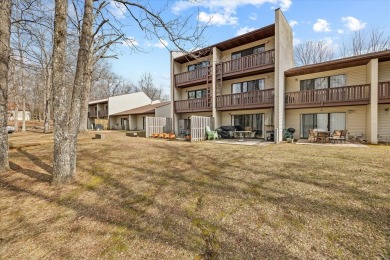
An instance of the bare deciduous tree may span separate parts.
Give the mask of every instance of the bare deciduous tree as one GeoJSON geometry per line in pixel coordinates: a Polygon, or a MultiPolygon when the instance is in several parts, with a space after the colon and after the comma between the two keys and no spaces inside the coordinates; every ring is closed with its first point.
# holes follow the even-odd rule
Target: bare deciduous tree
{"type": "Polygon", "coordinates": [[[0,66],[0,172],[4,172],[5,170],[9,168],[8,153],[8,141],[7,122],[8,120],[7,115],[8,93],[8,73],[9,69],[10,47],[11,8],[11,0],[2,0],[0,3],[0,66]]]}
{"type": "Polygon", "coordinates": [[[162,88],[158,88],[154,85],[153,80],[153,76],[149,73],[143,73],[141,76],[140,80],[138,82],[138,86],[136,90],[139,91],[143,91],[150,99],[155,100],[159,100],[162,98],[163,92],[162,88]]]}
{"type": "Polygon", "coordinates": [[[294,49],[295,60],[296,64],[301,65],[308,65],[331,60],[334,56],[334,50],[325,43],[327,42],[321,41],[317,42],[311,41],[306,41],[308,42],[297,45],[294,49]]]}
{"type": "Polygon", "coordinates": [[[348,41],[343,43],[341,51],[341,57],[355,56],[364,54],[369,53],[381,51],[388,50],[390,49],[390,35],[386,35],[385,31],[377,28],[372,28],[368,31],[357,31],[353,33],[348,41]]]}

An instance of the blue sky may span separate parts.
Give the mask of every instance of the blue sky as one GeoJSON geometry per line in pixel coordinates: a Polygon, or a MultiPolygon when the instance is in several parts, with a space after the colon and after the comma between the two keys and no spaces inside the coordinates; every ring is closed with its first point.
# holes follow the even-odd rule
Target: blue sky
{"type": "MultiPolygon", "coordinates": [[[[277,7],[282,9],[286,18],[292,27],[294,35],[294,44],[304,43],[309,40],[323,40],[334,49],[337,55],[341,44],[349,39],[354,31],[376,29],[385,30],[386,35],[390,35],[390,0],[196,0],[182,1],[168,0],[169,4],[164,13],[164,17],[174,18],[180,15],[190,15],[199,11],[199,15],[192,16],[193,23],[198,22],[210,21],[209,26],[205,31],[204,38],[206,46],[231,38],[243,33],[272,24],[274,20],[274,11],[277,7]]],[[[168,95],[170,82],[169,75],[170,71],[169,52],[161,42],[165,43],[168,48],[173,48],[172,44],[162,39],[147,39],[135,24],[127,29],[127,37],[131,38],[138,47],[142,48],[145,52],[132,53],[127,45],[117,46],[117,50],[122,54],[117,60],[111,60],[114,71],[136,83],[139,79],[142,73],[152,73],[156,86],[161,86],[168,95]]],[[[112,12],[117,12],[123,23],[133,24],[133,21],[127,20],[121,7],[111,4],[112,12]]],[[[166,0],[149,0],[150,4],[156,9],[162,8],[166,0]]]]}

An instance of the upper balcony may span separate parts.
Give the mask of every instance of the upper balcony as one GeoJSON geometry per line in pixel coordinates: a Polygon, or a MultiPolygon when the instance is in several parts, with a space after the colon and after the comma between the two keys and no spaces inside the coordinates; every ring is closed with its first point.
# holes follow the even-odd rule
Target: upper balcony
{"type": "Polygon", "coordinates": [[[108,111],[106,110],[101,110],[99,111],[98,112],[98,117],[107,117],[108,115],[108,111]]]}
{"type": "Polygon", "coordinates": [[[388,82],[380,82],[378,87],[378,103],[382,103],[380,104],[386,103],[390,103],[390,81],[388,82]]]}
{"type": "Polygon", "coordinates": [[[207,76],[211,75],[211,66],[207,66],[202,68],[196,69],[192,71],[180,73],[174,76],[175,80],[175,86],[178,87],[188,87],[196,85],[204,84],[207,80],[207,76]]]}
{"type": "Polygon", "coordinates": [[[266,90],[259,90],[248,92],[232,94],[224,95],[217,97],[217,102],[216,104],[217,110],[231,110],[246,109],[265,108],[269,108],[274,106],[274,89],[268,89],[266,90]]]}
{"type": "Polygon", "coordinates": [[[250,55],[228,61],[222,62],[222,64],[217,65],[217,77],[220,77],[221,69],[222,66],[222,77],[224,80],[247,76],[274,71],[274,65],[275,67],[274,61],[275,49],[267,51],[250,55]]]}
{"type": "Polygon", "coordinates": [[[92,111],[88,112],[88,117],[91,118],[96,118],[97,116],[97,112],[95,111],[92,111]]]}
{"type": "Polygon", "coordinates": [[[197,99],[192,99],[177,101],[174,102],[174,108],[176,113],[198,112],[208,112],[212,110],[211,105],[207,98],[195,98],[197,99]]]}
{"type": "Polygon", "coordinates": [[[285,108],[299,108],[322,107],[342,106],[355,105],[365,105],[369,104],[370,98],[370,84],[366,84],[362,85],[348,86],[343,87],[320,89],[291,92],[285,94],[285,108]]]}

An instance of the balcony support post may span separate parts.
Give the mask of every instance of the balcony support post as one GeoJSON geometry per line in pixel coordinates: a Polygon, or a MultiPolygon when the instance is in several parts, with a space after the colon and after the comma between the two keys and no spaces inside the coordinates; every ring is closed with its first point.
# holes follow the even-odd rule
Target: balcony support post
{"type": "Polygon", "coordinates": [[[378,59],[372,59],[367,65],[367,81],[371,84],[370,89],[370,103],[368,111],[368,135],[366,138],[373,144],[378,144],[378,59]]]}

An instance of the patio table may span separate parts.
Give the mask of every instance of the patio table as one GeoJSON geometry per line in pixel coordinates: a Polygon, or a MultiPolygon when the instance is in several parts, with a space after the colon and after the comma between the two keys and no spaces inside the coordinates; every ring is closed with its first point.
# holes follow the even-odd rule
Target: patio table
{"type": "Polygon", "coordinates": [[[251,132],[253,131],[235,131],[233,132],[234,138],[239,137],[239,141],[243,141],[245,134],[253,133],[251,132]]]}

